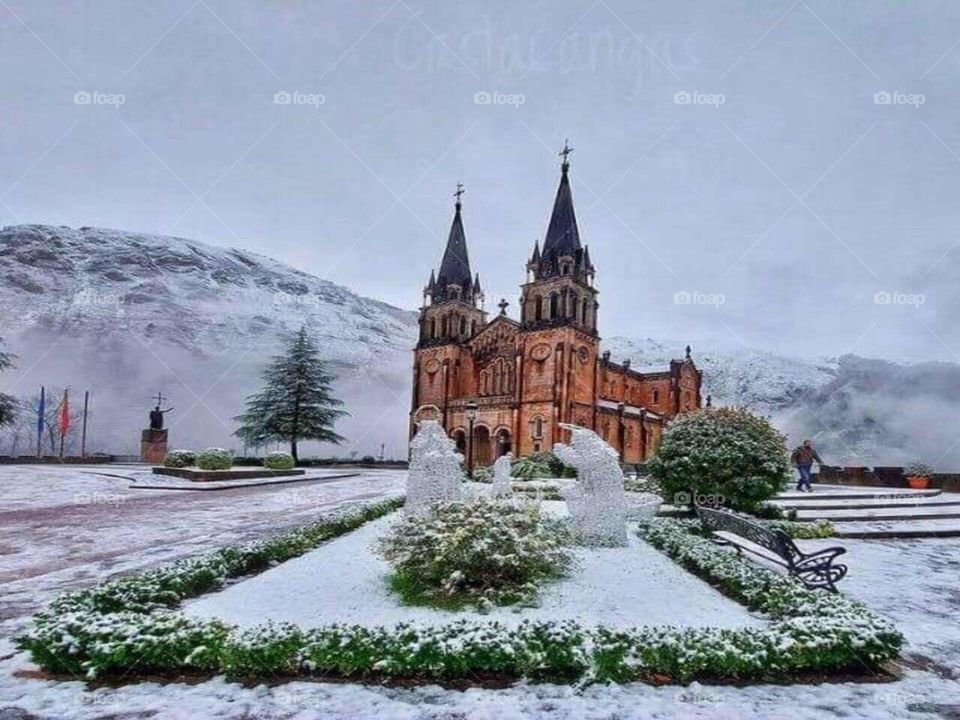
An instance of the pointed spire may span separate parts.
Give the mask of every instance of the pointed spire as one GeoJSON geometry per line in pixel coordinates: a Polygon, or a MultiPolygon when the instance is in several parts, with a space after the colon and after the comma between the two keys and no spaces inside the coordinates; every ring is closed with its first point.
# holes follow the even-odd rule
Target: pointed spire
{"type": "Polygon", "coordinates": [[[541,259],[541,255],[539,243],[539,239],[535,239],[535,245],[534,250],[530,262],[533,263],[539,263],[541,259]]]}
{"type": "Polygon", "coordinates": [[[583,259],[583,264],[585,269],[589,272],[592,268],[592,263],[590,259],[589,248],[588,246],[584,246],[583,259]]]}
{"type": "Polygon", "coordinates": [[[426,289],[430,290],[434,289],[436,285],[436,281],[435,274],[432,269],[430,276],[426,289]]]}
{"type": "Polygon", "coordinates": [[[458,183],[456,192],[455,213],[451,226],[446,247],[436,280],[442,291],[450,284],[459,285],[465,293],[469,289],[472,277],[461,215],[461,197],[464,193],[462,184],[458,183]]]}
{"type": "Polygon", "coordinates": [[[564,148],[560,153],[563,158],[561,166],[562,173],[551,216],[543,249],[543,258],[549,260],[554,260],[559,257],[566,255],[574,256],[576,251],[581,247],[577,222],[573,204],[572,193],[569,180],[569,155],[573,150],[566,142],[564,148]]]}

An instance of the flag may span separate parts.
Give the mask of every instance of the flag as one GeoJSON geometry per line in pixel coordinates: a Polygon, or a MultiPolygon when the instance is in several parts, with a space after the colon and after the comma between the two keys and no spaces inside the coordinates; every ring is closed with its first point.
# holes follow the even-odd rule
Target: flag
{"type": "Polygon", "coordinates": [[[45,388],[41,386],[40,401],[39,399],[37,428],[38,435],[42,434],[44,426],[45,404],[45,388]]]}
{"type": "Polygon", "coordinates": [[[60,407],[58,422],[58,426],[61,438],[65,437],[69,431],[71,422],[69,412],[68,393],[65,389],[63,400],[60,407]]]}

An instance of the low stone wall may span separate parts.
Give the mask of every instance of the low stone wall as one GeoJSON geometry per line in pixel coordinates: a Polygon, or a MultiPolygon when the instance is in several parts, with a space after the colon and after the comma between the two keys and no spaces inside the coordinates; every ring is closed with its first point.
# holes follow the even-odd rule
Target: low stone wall
{"type": "Polygon", "coordinates": [[[153,467],[152,472],[159,475],[171,476],[198,482],[257,479],[266,479],[304,475],[305,471],[301,469],[279,470],[272,470],[262,467],[258,469],[249,468],[243,469],[217,470],[204,470],[193,468],[177,468],[153,467]]]}
{"type": "Polygon", "coordinates": [[[0,464],[94,464],[115,462],[115,457],[107,455],[90,455],[86,457],[74,456],[57,457],[53,456],[38,457],[34,456],[8,456],[0,455],[0,464]]]}
{"type": "MultiPolygon", "coordinates": [[[[822,483],[855,486],[872,486],[898,488],[905,488],[909,487],[903,467],[889,466],[865,467],[844,467],[822,466],[819,473],[814,474],[814,481],[822,483]]],[[[935,473],[931,478],[930,487],[948,492],[960,492],[960,473],[935,473]]]]}

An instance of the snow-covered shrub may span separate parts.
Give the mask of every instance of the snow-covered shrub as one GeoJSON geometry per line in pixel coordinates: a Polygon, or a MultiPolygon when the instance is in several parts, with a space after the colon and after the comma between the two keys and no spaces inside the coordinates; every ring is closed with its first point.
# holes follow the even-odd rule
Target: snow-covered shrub
{"type": "Polygon", "coordinates": [[[203,451],[197,455],[196,464],[198,468],[205,470],[222,470],[231,468],[233,463],[232,453],[228,450],[222,448],[210,447],[203,451]]]}
{"type": "Polygon", "coordinates": [[[524,480],[532,480],[550,478],[569,478],[576,477],[576,471],[562,462],[553,452],[543,451],[513,461],[511,472],[512,477],[524,480]]]}
{"type": "Polygon", "coordinates": [[[829,520],[822,519],[814,522],[806,521],[774,520],[765,523],[769,528],[782,530],[793,539],[818,539],[832,537],[835,533],[835,529],[833,525],[829,520]]]}
{"type": "Polygon", "coordinates": [[[394,567],[393,586],[404,601],[412,604],[465,605],[511,604],[530,601],[535,597],[538,583],[561,576],[573,567],[573,558],[567,546],[568,536],[561,522],[542,516],[538,507],[528,504],[496,502],[483,498],[470,502],[436,504],[430,513],[420,516],[408,516],[379,541],[378,551],[394,567]]]}
{"type": "Polygon", "coordinates": [[[265,457],[263,462],[264,467],[273,470],[287,470],[295,467],[295,461],[292,455],[286,452],[280,451],[269,452],[265,457]]]}
{"type": "Polygon", "coordinates": [[[186,449],[176,449],[167,453],[163,462],[164,466],[170,468],[182,468],[194,465],[197,460],[197,452],[186,449]]]}
{"type": "Polygon", "coordinates": [[[491,465],[486,467],[474,467],[472,474],[472,480],[475,482],[487,484],[493,482],[493,470],[491,465]]]}
{"type": "Polygon", "coordinates": [[[571,432],[571,445],[555,444],[554,453],[563,462],[577,470],[578,481],[570,487],[561,489],[566,502],[574,531],[580,541],[589,546],[623,546],[627,545],[626,528],[626,502],[624,488],[624,479],[616,451],[591,430],[573,425],[561,424],[571,432]]]}
{"type": "Polygon", "coordinates": [[[785,437],[773,427],[769,421],[741,408],[706,408],[676,417],[666,429],[656,455],[648,464],[649,471],[661,485],[665,501],[676,505],[709,504],[724,505],[748,512],[755,511],[762,503],[775,495],[789,476],[790,466],[785,437]]]}
{"type": "Polygon", "coordinates": [[[419,423],[418,431],[410,444],[410,461],[407,485],[407,500],[404,510],[407,515],[421,515],[427,513],[434,503],[456,501],[463,498],[464,475],[461,466],[464,457],[457,452],[455,442],[449,438],[438,421],[426,420],[419,423]]]}

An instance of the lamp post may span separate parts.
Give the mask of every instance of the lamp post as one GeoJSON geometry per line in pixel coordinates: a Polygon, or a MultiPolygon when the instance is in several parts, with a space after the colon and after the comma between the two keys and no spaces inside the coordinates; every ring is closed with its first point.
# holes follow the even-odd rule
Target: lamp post
{"type": "Polygon", "coordinates": [[[473,479],[473,446],[474,424],[476,418],[478,406],[476,402],[471,400],[466,403],[466,415],[468,422],[467,464],[467,470],[468,478],[473,479]]]}

